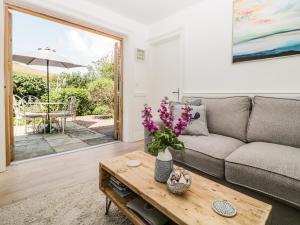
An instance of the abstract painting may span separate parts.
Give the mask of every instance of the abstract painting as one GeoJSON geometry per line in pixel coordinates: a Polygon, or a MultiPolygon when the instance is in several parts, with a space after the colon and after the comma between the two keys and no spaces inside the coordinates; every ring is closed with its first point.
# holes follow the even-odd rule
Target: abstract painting
{"type": "Polygon", "coordinates": [[[239,62],[293,55],[300,54],[300,0],[234,0],[233,21],[233,62],[239,62]]]}

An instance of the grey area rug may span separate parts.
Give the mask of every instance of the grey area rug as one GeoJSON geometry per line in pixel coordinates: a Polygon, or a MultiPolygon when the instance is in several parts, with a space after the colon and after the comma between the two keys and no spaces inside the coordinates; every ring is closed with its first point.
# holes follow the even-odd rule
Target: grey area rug
{"type": "Polygon", "coordinates": [[[132,225],[121,212],[112,203],[110,210],[109,215],[104,215],[105,211],[105,196],[98,190],[98,182],[91,181],[86,183],[70,187],[58,188],[47,193],[42,193],[15,203],[1,207],[0,210],[0,224],[3,225],[60,225],[75,225],[79,224],[86,225],[132,225]]]}
{"type": "MultiPolygon", "coordinates": [[[[15,203],[1,207],[0,210],[0,225],[72,225],[132,225],[121,212],[112,203],[110,210],[109,215],[105,216],[105,196],[98,190],[98,181],[91,181],[79,185],[68,187],[58,188],[49,192],[36,195],[15,203]]],[[[260,196],[261,200],[273,205],[272,225],[300,225],[300,211],[260,195],[251,196],[257,198],[260,196]]],[[[248,190],[247,190],[246,194],[250,194],[248,190]]]]}

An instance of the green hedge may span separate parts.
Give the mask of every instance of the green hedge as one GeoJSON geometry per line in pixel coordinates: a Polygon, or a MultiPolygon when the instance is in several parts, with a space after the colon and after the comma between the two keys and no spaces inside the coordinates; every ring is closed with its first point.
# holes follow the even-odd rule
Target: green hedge
{"type": "MultiPolygon", "coordinates": [[[[114,81],[106,78],[102,78],[92,81],[85,77],[80,77],[80,75],[76,73],[62,75],[66,78],[66,88],[56,89],[55,88],[56,79],[52,79],[53,84],[50,90],[50,102],[65,102],[71,96],[75,96],[77,99],[78,108],[77,106],[77,115],[92,115],[111,116],[113,113],[114,87],[114,81]]],[[[31,95],[35,96],[41,99],[46,102],[47,100],[47,92],[46,77],[36,76],[18,72],[13,74],[13,82],[14,94],[24,97],[31,95]]],[[[51,110],[58,110],[57,106],[51,106],[51,110]]]]}
{"type": "Polygon", "coordinates": [[[98,105],[100,106],[95,106],[97,107],[93,110],[93,114],[95,115],[110,116],[112,115],[112,112],[110,107],[106,105],[98,105]]]}
{"type": "Polygon", "coordinates": [[[13,75],[13,91],[14,95],[18,95],[22,98],[26,96],[31,95],[41,98],[47,91],[46,78],[32,75],[24,73],[18,72],[14,72],[13,75]]]}
{"type": "Polygon", "coordinates": [[[99,79],[92,82],[88,85],[89,97],[89,101],[94,105],[101,106],[105,105],[108,106],[111,111],[113,110],[114,92],[114,81],[113,81],[110,79],[99,79]]]}
{"type": "MultiPolygon", "coordinates": [[[[50,102],[66,102],[69,97],[74,96],[76,97],[77,101],[77,115],[89,115],[94,110],[95,106],[92,106],[89,101],[89,95],[87,90],[86,89],[76,88],[67,88],[59,90],[54,90],[50,92],[50,102]]],[[[43,95],[43,101],[47,101],[47,95],[43,95]]]]}
{"type": "Polygon", "coordinates": [[[56,86],[58,82],[60,85],[60,87],[64,88],[68,87],[81,88],[86,88],[88,83],[91,81],[87,76],[83,76],[80,72],[73,72],[69,73],[63,72],[55,77],[54,77],[52,82],[52,86],[56,86]]]}

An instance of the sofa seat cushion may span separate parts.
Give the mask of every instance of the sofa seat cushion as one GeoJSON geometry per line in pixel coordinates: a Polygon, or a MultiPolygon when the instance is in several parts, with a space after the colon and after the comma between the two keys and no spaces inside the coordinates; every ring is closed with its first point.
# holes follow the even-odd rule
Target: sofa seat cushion
{"type": "Polygon", "coordinates": [[[175,152],[171,152],[173,153],[174,160],[181,162],[188,166],[192,167],[206,173],[219,178],[224,178],[224,159],[231,153],[238,148],[245,144],[241,141],[233,138],[215,134],[211,134],[208,136],[180,136],[179,139],[184,142],[186,150],[184,154],[175,152]]]}
{"type": "Polygon", "coordinates": [[[231,154],[225,159],[225,176],[227,181],[247,187],[262,192],[300,207],[300,149],[282,145],[260,142],[254,142],[243,146],[242,146],[231,154]]]}

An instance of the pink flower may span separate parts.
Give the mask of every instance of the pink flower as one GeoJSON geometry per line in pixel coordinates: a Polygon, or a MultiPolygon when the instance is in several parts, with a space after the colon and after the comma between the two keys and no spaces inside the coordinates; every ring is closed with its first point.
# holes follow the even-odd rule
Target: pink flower
{"type": "Polygon", "coordinates": [[[142,123],[145,128],[152,134],[156,132],[159,128],[157,124],[152,120],[153,115],[152,114],[152,110],[150,106],[149,108],[146,104],[144,107],[145,107],[143,111],[142,112],[142,118],[144,119],[142,123]]]}
{"type": "Polygon", "coordinates": [[[187,126],[190,121],[192,115],[191,110],[192,112],[192,108],[190,106],[186,105],[182,109],[183,111],[180,118],[179,118],[177,123],[174,127],[173,131],[174,133],[177,137],[182,134],[182,132],[187,126]]]}
{"type": "MultiPolygon", "coordinates": [[[[168,102],[168,98],[164,98],[161,102],[160,104],[160,108],[158,110],[160,119],[161,119],[163,123],[165,128],[167,128],[171,129],[174,134],[178,137],[187,126],[190,121],[192,115],[191,111],[193,110],[190,106],[186,105],[182,108],[183,111],[180,118],[178,120],[174,127],[173,128],[174,116],[171,110],[172,108],[168,102]]],[[[145,105],[143,110],[142,113],[143,122],[142,123],[145,128],[152,134],[153,134],[159,130],[159,126],[152,120],[153,116],[152,113],[152,108],[145,105]]]]}
{"type": "Polygon", "coordinates": [[[171,108],[169,104],[168,99],[166,96],[162,101],[161,100],[159,111],[158,109],[160,119],[161,119],[164,124],[165,127],[170,128],[172,129],[172,125],[173,125],[174,118],[173,114],[170,109],[171,108]]]}

